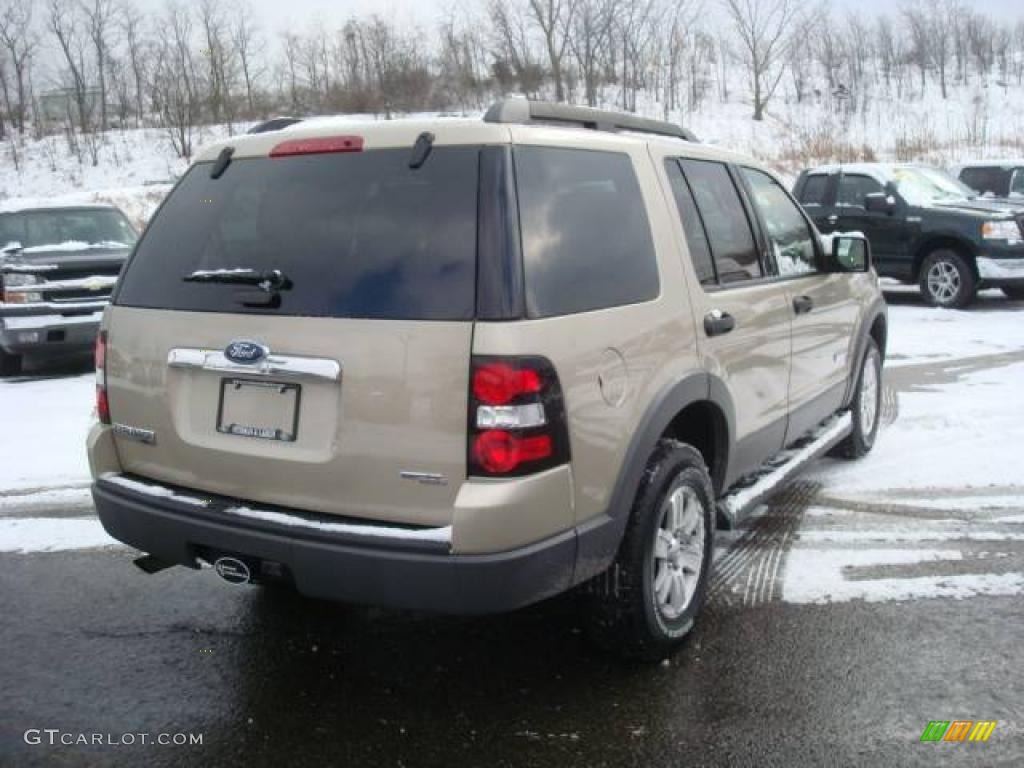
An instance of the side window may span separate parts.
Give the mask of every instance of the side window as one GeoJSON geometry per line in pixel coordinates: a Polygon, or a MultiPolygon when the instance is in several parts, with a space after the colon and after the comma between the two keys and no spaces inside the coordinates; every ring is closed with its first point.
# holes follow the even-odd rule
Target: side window
{"type": "Polygon", "coordinates": [[[530,317],[556,316],[647,301],[659,296],[659,278],[650,227],[639,184],[629,155],[621,153],[556,148],[516,146],[514,156],[519,202],[527,309],[530,317]]]}
{"type": "Polygon", "coordinates": [[[719,162],[688,159],[681,159],[680,165],[692,191],[706,232],[719,282],[723,284],[762,277],[763,273],[750,223],[738,192],[725,164],[719,162]]]}
{"type": "Polygon", "coordinates": [[[838,205],[864,208],[864,199],[867,194],[883,192],[884,190],[881,184],[871,177],[860,175],[844,174],[840,180],[837,198],[838,205]]]}
{"type": "Polygon", "coordinates": [[[1002,197],[1007,196],[1009,192],[1010,172],[999,167],[975,167],[962,170],[960,174],[960,180],[965,184],[973,189],[980,195],[989,194],[1002,197]]]}
{"type": "Polygon", "coordinates": [[[805,206],[819,206],[825,204],[825,199],[828,177],[824,174],[811,174],[806,179],[800,194],[800,202],[805,206]]]}
{"type": "Polygon", "coordinates": [[[754,202],[764,223],[780,276],[808,274],[818,271],[816,250],[814,244],[814,234],[797,206],[777,181],[767,174],[755,169],[741,168],[741,172],[749,184],[754,202]]]}
{"type": "Polygon", "coordinates": [[[695,272],[702,285],[714,285],[717,281],[712,260],[709,242],[691,190],[676,160],[668,159],[665,164],[678,211],[682,222],[695,272]]]}
{"type": "Polygon", "coordinates": [[[1010,196],[1017,197],[1024,197],[1024,168],[1018,168],[1014,170],[1012,180],[1010,186],[1010,196]]]}

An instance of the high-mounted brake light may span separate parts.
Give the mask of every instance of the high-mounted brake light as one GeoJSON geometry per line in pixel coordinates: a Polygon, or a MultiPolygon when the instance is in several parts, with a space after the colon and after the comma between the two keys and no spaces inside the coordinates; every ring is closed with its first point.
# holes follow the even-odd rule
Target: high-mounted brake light
{"type": "Polygon", "coordinates": [[[469,474],[481,476],[519,476],[536,472],[567,462],[569,458],[569,445],[564,406],[560,384],[552,364],[543,357],[474,357],[471,373],[468,460],[469,474]]]}
{"type": "Polygon", "coordinates": [[[359,136],[350,135],[346,136],[338,136],[295,139],[282,142],[273,147],[270,153],[270,157],[284,157],[302,155],[332,153],[361,152],[363,148],[363,137],[359,136]]]}
{"type": "Polygon", "coordinates": [[[96,387],[96,408],[99,421],[104,424],[110,424],[111,420],[106,385],[107,332],[103,329],[97,335],[94,352],[96,387]]]}

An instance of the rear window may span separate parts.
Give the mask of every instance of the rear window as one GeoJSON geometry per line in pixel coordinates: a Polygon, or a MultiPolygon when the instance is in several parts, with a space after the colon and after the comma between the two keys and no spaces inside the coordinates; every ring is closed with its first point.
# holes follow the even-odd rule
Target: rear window
{"type": "Polygon", "coordinates": [[[354,153],[234,160],[219,179],[210,179],[210,164],[198,164],[190,170],[154,218],[124,276],[116,301],[119,305],[179,310],[381,319],[466,320],[474,316],[476,255],[478,147],[437,147],[419,169],[409,169],[410,148],[354,153]],[[187,282],[182,279],[197,270],[281,270],[293,285],[282,291],[279,308],[243,306],[238,293],[252,290],[251,286],[187,282]]]}
{"type": "Polygon", "coordinates": [[[1010,191],[1011,170],[998,167],[975,167],[963,169],[960,173],[960,181],[967,185],[981,195],[989,194],[1001,197],[1007,197],[1010,191]]]}
{"type": "Polygon", "coordinates": [[[514,152],[519,202],[527,313],[531,317],[562,315],[647,301],[656,298],[659,292],[657,265],[647,215],[630,157],[626,154],[587,150],[517,146],[514,152]]]}

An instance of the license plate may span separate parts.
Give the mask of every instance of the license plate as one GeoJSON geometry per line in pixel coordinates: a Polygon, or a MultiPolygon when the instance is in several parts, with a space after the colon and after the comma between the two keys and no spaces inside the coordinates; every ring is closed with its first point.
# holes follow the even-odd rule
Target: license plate
{"type": "Polygon", "coordinates": [[[244,379],[226,378],[221,381],[220,401],[216,427],[219,432],[244,437],[291,442],[297,437],[300,388],[298,384],[257,381],[244,379]]]}

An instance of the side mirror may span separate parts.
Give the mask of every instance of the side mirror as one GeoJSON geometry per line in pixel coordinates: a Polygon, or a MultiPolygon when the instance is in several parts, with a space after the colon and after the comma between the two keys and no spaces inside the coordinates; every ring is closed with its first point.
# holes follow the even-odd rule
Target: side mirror
{"type": "Polygon", "coordinates": [[[22,243],[15,241],[10,241],[0,249],[0,254],[9,255],[22,251],[23,247],[22,243]]]}
{"type": "Polygon", "coordinates": [[[896,201],[894,197],[881,192],[874,192],[866,195],[864,199],[864,207],[869,212],[891,214],[895,211],[896,201]]]}
{"type": "Polygon", "coordinates": [[[860,233],[846,233],[832,236],[831,259],[833,272],[851,273],[866,272],[871,269],[871,258],[870,245],[867,239],[860,233]]]}

